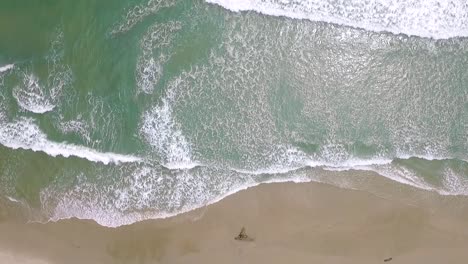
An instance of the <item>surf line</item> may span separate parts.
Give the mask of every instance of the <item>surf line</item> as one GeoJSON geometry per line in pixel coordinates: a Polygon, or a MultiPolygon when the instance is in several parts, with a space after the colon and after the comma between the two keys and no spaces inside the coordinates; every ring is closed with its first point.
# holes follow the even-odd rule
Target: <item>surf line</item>
{"type": "Polygon", "coordinates": [[[16,122],[0,124],[0,144],[11,149],[20,149],[31,150],[35,152],[43,152],[53,157],[60,156],[67,158],[71,156],[86,159],[93,162],[100,162],[106,165],[110,163],[118,164],[123,163],[141,162],[143,160],[138,157],[130,155],[126,155],[109,152],[103,152],[83,146],[71,144],[64,142],[60,143],[49,140],[44,132],[30,119],[24,119],[16,122]]]}

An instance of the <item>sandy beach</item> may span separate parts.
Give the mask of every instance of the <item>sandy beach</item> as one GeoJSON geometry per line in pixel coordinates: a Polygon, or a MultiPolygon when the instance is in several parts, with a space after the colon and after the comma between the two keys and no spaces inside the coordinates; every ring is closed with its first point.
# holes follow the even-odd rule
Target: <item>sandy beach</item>
{"type": "Polygon", "coordinates": [[[215,204],[167,219],[151,220],[117,228],[106,228],[89,221],[75,219],[46,224],[24,224],[7,216],[9,209],[3,205],[0,227],[0,263],[39,263],[43,264],[78,263],[280,263],[466,263],[468,258],[468,203],[466,197],[444,196],[394,184],[395,188],[408,188],[408,196],[416,203],[410,204],[400,199],[385,199],[363,191],[348,190],[317,183],[276,183],[262,185],[239,192],[215,204]],[[244,226],[249,241],[234,240],[244,226]]]}

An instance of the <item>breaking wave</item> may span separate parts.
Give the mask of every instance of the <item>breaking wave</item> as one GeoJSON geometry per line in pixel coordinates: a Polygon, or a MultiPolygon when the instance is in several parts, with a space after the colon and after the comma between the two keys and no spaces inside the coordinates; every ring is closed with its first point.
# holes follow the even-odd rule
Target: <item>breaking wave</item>
{"type": "Polygon", "coordinates": [[[20,149],[31,150],[37,152],[42,152],[54,157],[59,156],[68,157],[72,156],[85,159],[94,162],[100,162],[104,164],[114,163],[118,164],[120,163],[137,162],[142,160],[138,157],[107,152],[100,152],[96,150],[81,146],[71,144],[54,142],[47,139],[47,137],[33,121],[32,119],[24,118],[15,122],[1,124],[0,129],[0,144],[12,149],[20,149]]]}
{"type": "Polygon", "coordinates": [[[62,63],[63,57],[64,42],[63,32],[57,29],[55,33],[55,36],[50,43],[50,47],[49,54],[44,58],[47,65],[48,76],[42,80],[34,73],[31,64],[20,67],[17,72],[21,75],[20,79],[22,80],[20,84],[13,88],[13,96],[21,108],[32,113],[42,114],[53,110],[59,102],[60,97],[64,89],[69,86],[72,81],[72,72],[70,68],[62,63]]]}
{"type": "Polygon", "coordinates": [[[442,0],[414,0],[410,1],[398,0],[381,1],[377,0],[363,1],[303,0],[205,0],[209,3],[216,4],[235,12],[252,10],[267,15],[288,17],[298,19],[306,19],[314,21],[320,21],[380,32],[390,32],[396,34],[403,34],[438,39],[445,39],[455,37],[468,37],[468,3],[463,0],[448,1],[442,0]]]}
{"type": "Polygon", "coordinates": [[[1,66],[0,69],[0,73],[5,72],[14,68],[14,64],[9,64],[7,65],[1,66]]]}
{"type": "Polygon", "coordinates": [[[122,17],[122,21],[116,24],[111,31],[112,36],[113,35],[126,32],[130,30],[148,16],[157,13],[161,9],[169,7],[175,5],[177,0],[150,0],[144,4],[137,5],[127,10],[125,15],[122,17]]]}
{"type": "Polygon", "coordinates": [[[173,40],[177,31],[181,29],[181,23],[172,21],[164,24],[157,23],[149,27],[142,39],[140,43],[141,49],[141,53],[137,60],[136,75],[137,86],[145,93],[151,93],[161,77],[163,73],[163,64],[169,60],[170,56],[169,52],[164,52],[162,49],[168,46],[173,40]]]}
{"type": "Polygon", "coordinates": [[[182,132],[178,124],[174,119],[172,105],[175,98],[175,89],[179,84],[180,80],[175,80],[171,84],[166,96],[159,105],[151,109],[144,114],[141,129],[141,133],[151,146],[155,148],[162,160],[162,164],[169,169],[189,169],[197,166],[197,162],[192,161],[191,147],[188,141],[182,132]]]}

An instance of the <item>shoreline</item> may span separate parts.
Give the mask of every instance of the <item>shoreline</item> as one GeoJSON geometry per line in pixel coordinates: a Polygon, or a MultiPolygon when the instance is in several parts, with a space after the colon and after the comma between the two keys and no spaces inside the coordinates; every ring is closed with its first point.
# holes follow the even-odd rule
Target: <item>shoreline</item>
{"type": "MultiPolygon", "coordinates": [[[[413,204],[400,200],[379,197],[366,191],[343,189],[325,184],[313,183],[276,183],[264,184],[235,193],[214,204],[166,219],[147,220],[129,225],[113,228],[101,226],[93,221],[72,219],[44,224],[33,223],[27,224],[10,218],[0,217],[0,262],[14,260],[18,263],[101,263],[264,263],[309,263],[313,261],[320,263],[377,263],[390,258],[391,263],[465,263],[468,254],[465,250],[468,246],[468,197],[445,197],[432,193],[412,189],[404,191],[413,204]],[[239,233],[242,227],[246,227],[246,234],[254,241],[239,241],[234,239],[239,233]]],[[[409,189],[396,183],[393,188],[409,189]]]]}
{"type": "MultiPolygon", "coordinates": [[[[239,186],[202,204],[197,204],[183,208],[175,212],[158,211],[152,210],[132,212],[107,211],[99,210],[95,211],[92,207],[92,214],[82,217],[80,213],[89,211],[84,210],[78,211],[73,211],[69,214],[47,215],[42,214],[40,209],[32,208],[24,202],[8,196],[4,196],[15,205],[21,204],[22,207],[27,207],[26,213],[34,217],[27,218],[32,222],[44,224],[58,222],[71,219],[97,222],[100,226],[114,228],[122,227],[149,220],[160,220],[179,216],[220,202],[228,197],[240,192],[263,185],[276,184],[307,184],[311,183],[331,185],[338,188],[363,191],[371,193],[382,198],[393,199],[408,203],[421,203],[427,206],[425,195],[418,195],[419,198],[415,200],[412,196],[408,196],[407,192],[422,193],[430,193],[429,197],[436,197],[440,196],[447,197],[439,199],[450,199],[449,197],[468,197],[464,193],[456,194],[426,185],[409,182],[397,177],[390,177],[372,170],[356,170],[352,169],[343,171],[338,171],[319,168],[320,169],[311,171],[305,170],[298,170],[299,174],[291,178],[274,178],[261,182],[257,182],[239,186]],[[117,215],[112,219],[108,218],[113,213],[117,215]]],[[[26,211],[21,209],[17,211],[26,211]]]]}

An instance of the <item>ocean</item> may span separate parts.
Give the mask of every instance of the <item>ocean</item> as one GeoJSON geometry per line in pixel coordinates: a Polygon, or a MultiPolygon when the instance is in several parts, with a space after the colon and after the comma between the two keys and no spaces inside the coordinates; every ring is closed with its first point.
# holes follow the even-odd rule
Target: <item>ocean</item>
{"type": "Polygon", "coordinates": [[[29,220],[44,222],[70,218],[91,219],[104,226],[115,227],[149,219],[172,216],[210,204],[240,190],[263,183],[288,181],[301,182],[320,181],[346,188],[359,188],[361,179],[357,175],[369,173],[442,195],[468,195],[468,3],[463,0],[388,0],[237,0],[42,0],[0,1],[0,195],[27,209],[29,220]]]}

